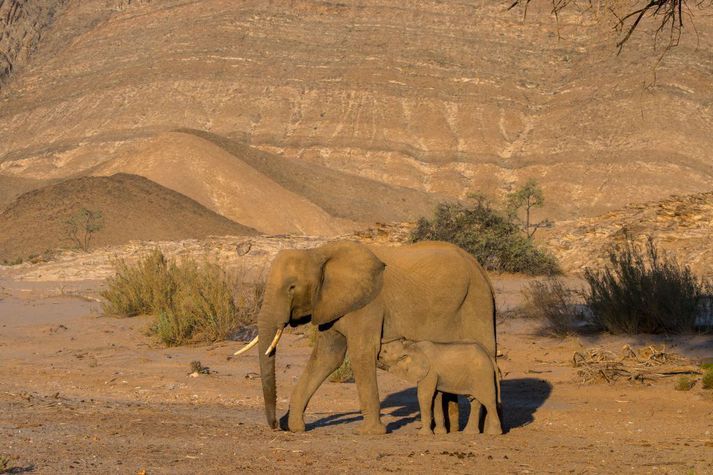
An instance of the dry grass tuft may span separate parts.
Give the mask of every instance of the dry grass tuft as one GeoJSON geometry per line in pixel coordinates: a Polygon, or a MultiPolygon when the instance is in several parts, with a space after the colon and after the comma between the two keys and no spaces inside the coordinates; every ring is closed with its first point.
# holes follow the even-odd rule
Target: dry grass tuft
{"type": "Polygon", "coordinates": [[[571,330],[573,323],[582,316],[576,305],[577,292],[567,287],[561,279],[553,277],[544,280],[533,281],[523,290],[526,301],[524,311],[527,315],[546,322],[546,331],[553,335],[562,337],[567,335],[571,330]]]}
{"type": "Polygon", "coordinates": [[[354,383],[354,377],[352,368],[349,357],[346,356],[341,366],[336,370],[332,374],[329,378],[329,382],[342,383],[354,383]]]}
{"type": "Polygon", "coordinates": [[[143,314],[152,315],[156,318],[151,330],[165,345],[173,346],[195,341],[215,341],[228,338],[243,326],[253,323],[262,301],[264,283],[251,284],[244,282],[244,275],[234,276],[228,274],[217,264],[207,262],[199,263],[189,260],[179,265],[174,261],[167,259],[159,250],[155,250],[134,265],[130,265],[121,259],[116,262],[116,275],[107,281],[107,288],[101,294],[105,301],[103,305],[104,313],[128,317],[143,314]]]}
{"type": "Polygon", "coordinates": [[[685,375],[696,375],[702,373],[699,369],[691,365],[690,361],[682,356],[671,352],[667,352],[665,347],[657,348],[652,345],[635,350],[628,345],[623,346],[620,356],[602,348],[595,348],[573,353],[573,366],[578,368],[577,376],[582,383],[606,382],[610,384],[621,379],[629,381],[639,381],[654,380],[666,377],[685,375]]]}
{"type": "Polygon", "coordinates": [[[673,388],[678,391],[690,391],[695,384],[695,380],[692,380],[688,375],[681,375],[677,380],[673,388]]]}
{"type": "Polygon", "coordinates": [[[704,373],[702,379],[702,388],[705,389],[713,389],[713,366],[708,364],[708,368],[704,368],[704,373]]]}

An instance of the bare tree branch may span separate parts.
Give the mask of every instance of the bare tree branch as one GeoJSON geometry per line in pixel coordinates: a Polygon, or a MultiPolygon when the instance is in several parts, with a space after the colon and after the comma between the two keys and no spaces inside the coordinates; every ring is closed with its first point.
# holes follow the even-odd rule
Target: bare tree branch
{"type": "MultiPolygon", "coordinates": [[[[688,0],[644,0],[639,2],[640,6],[622,16],[618,15],[612,6],[607,6],[610,13],[618,19],[615,29],[622,35],[616,44],[619,54],[635,32],[648,19],[654,19],[658,21],[658,25],[654,33],[654,48],[662,32],[668,32],[668,40],[663,54],[679,44],[684,27],[690,24],[695,32],[695,26],[692,20],[693,15],[688,0]],[[689,17],[684,23],[684,14],[689,17]]],[[[562,10],[570,6],[585,3],[590,9],[596,0],[550,0],[552,7],[551,11],[559,26],[559,15],[562,10]]],[[[526,16],[528,6],[533,0],[514,0],[507,9],[510,10],[518,6],[522,6],[526,16]]],[[[699,9],[708,8],[713,8],[713,0],[697,0],[690,3],[699,9]]]]}

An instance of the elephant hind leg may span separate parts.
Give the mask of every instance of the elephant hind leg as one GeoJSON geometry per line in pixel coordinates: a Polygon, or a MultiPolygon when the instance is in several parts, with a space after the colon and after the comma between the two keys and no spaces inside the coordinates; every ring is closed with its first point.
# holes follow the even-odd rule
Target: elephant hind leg
{"type": "Polygon", "coordinates": [[[298,432],[304,431],[304,412],[312,396],[327,377],[333,373],[343,362],[347,350],[346,338],[334,329],[317,331],[317,339],[310,358],[292,393],[288,418],[289,431],[298,432]]]}
{"type": "Polygon", "coordinates": [[[497,404],[494,400],[493,403],[486,406],[486,413],[484,425],[484,434],[497,435],[503,434],[502,424],[499,413],[499,409],[497,404]]]}
{"type": "Polygon", "coordinates": [[[458,400],[458,395],[444,392],[443,395],[443,407],[447,414],[446,425],[446,429],[450,432],[457,432],[459,429],[460,410],[458,400]]]}

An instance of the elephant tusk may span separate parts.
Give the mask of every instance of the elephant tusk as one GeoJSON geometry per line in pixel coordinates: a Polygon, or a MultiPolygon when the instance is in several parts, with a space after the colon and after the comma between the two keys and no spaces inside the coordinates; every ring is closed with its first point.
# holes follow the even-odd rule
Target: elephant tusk
{"type": "Polygon", "coordinates": [[[239,355],[247,351],[253,347],[258,343],[259,336],[257,336],[252,340],[244,347],[234,353],[234,357],[235,356],[239,355]]]}
{"type": "Polygon", "coordinates": [[[280,339],[284,329],[284,327],[277,330],[275,336],[272,341],[265,353],[266,356],[269,356],[271,352],[275,349],[280,339]]]}

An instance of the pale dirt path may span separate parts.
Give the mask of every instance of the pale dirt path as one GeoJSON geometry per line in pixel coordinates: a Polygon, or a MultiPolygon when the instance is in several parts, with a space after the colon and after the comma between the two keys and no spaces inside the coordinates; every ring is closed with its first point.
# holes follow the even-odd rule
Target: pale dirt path
{"type": "MultiPolygon", "coordinates": [[[[352,435],[360,419],[354,384],[325,383],[312,401],[308,415],[308,433],[302,434],[269,431],[264,424],[259,380],[250,377],[257,369],[257,355],[226,359],[241,343],[225,342],[209,346],[160,348],[145,334],[148,318],[120,319],[96,317],[96,303],[69,297],[49,297],[25,282],[16,288],[5,282],[0,309],[0,454],[12,457],[14,466],[38,473],[135,473],[144,467],[149,473],[313,472],[318,473],[411,472],[480,473],[692,473],[713,473],[713,397],[696,386],[690,393],[675,392],[671,380],[648,386],[626,384],[581,386],[573,381],[574,369],[567,365],[573,351],[593,342],[573,337],[562,341],[538,336],[532,322],[510,320],[500,325],[505,423],[510,433],[500,437],[452,435],[420,439],[415,390],[388,374],[379,372],[384,419],[392,433],[378,438],[352,435]],[[198,359],[215,373],[196,378],[188,377],[189,362],[198,359]]],[[[288,335],[278,357],[278,406],[285,411],[290,387],[301,372],[310,349],[302,336],[288,335]]],[[[596,342],[618,349],[624,340],[602,337],[596,342]]],[[[514,284],[497,282],[496,287],[507,292],[514,284]]],[[[711,352],[709,339],[695,348],[711,352]]]]}

